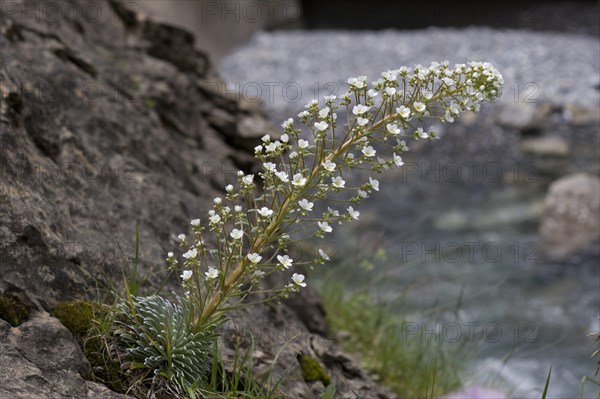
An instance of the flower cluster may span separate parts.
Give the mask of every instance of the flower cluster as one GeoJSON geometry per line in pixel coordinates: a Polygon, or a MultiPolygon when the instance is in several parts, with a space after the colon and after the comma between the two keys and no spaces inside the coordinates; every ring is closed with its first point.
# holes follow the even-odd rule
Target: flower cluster
{"type": "MultiPolygon", "coordinates": [[[[183,265],[178,264],[171,252],[166,259],[172,268],[180,269],[182,283],[198,307],[197,327],[223,312],[229,299],[243,297],[248,291],[248,285],[260,289],[259,279],[271,273],[283,272],[297,265],[322,264],[330,258],[322,249],[313,259],[297,260],[291,258],[285,249],[293,242],[314,237],[321,238],[332,233],[335,225],[359,219],[360,202],[381,188],[379,181],[371,176],[360,185],[351,185],[344,177],[344,172],[355,168],[366,169],[378,173],[385,169],[404,166],[403,157],[408,150],[407,140],[433,140],[439,138],[433,129],[425,127],[424,122],[430,119],[451,123],[465,111],[478,111],[482,102],[494,100],[500,92],[504,79],[489,63],[472,62],[451,67],[446,62],[410,68],[404,67],[382,73],[380,78],[369,85],[365,76],[350,78],[348,91],[340,96],[326,96],[322,102],[313,99],[298,116],[298,121],[290,118],[282,123],[283,134],[276,138],[266,134],[255,148],[255,155],[262,167],[258,174],[238,173],[237,185],[226,186],[224,198],[215,198],[213,207],[206,216],[206,225],[202,226],[200,219],[191,220],[193,239],[183,234],[178,236],[183,250],[183,265]],[[334,198],[336,204],[345,203],[341,208],[318,211],[315,202],[334,198]]],[[[284,296],[306,286],[305,275],[293,272],[289,284],[270,292],[274,296],[284,296]]]]}

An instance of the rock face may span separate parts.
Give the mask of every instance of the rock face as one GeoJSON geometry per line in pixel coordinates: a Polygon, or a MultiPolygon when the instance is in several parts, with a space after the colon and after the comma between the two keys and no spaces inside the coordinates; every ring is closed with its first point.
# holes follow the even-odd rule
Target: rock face
{"type": "Polygon", "coordinates": [[[551,185],[545,202],[546,208],[545,214],[540,228],[541,234],[547,245],[547,251],[551,256],[560,257],[585,247],[591,243],[600,239],[600,227],[598,223],[600,216],[600,178],[588,174],[580,173],[567,176],[557,180],[551,185]]]}
{"type": "MultiPolygon", "coordinates": [[[[15,328],[0,319],[0,397],[15,398],[122,398],[89,380],[90,367],[67,330],[47,313],[57,302],[93,295],[96,284],[117,279],[132,260],[136,222],[139,226],[140,267],[152,286],[152,272],[162,269],[165,254],[177,246],[176,235],[185,231],[190,219],[205,214],[211,200],[241,169],[252,170],[254,161],[249,152],[271,126],[257,110],[219,92],[218,81],[206,56],[194,49],[194,36],[183,30],[149,20],[115,0],[52,3],[54,9],[48,10],[47,3],[23,0],[0,8],[0,258],[0,294],[6,291],[25,298],[32,312],[28,320],[15,328]]],[[[291,308],[260,306],[244,311],[235,320],[239,327],[262,319],[279,332],[293,327],[301,336],[283,349],[279,367],[298,373],[297,353],[315,356],[340,383],[340,393],[352,398],[351,388],[363,398],[376,397],[382,391],[330,342],[324,346],[309,346],[323,337],[309,331],[291,308]]],[[[312,397],[324,387],[291,379],[288,397],[312,397]]],[[[264,353],[278,353],[281,343],[264,339],[256,349],[264,353]]]]}

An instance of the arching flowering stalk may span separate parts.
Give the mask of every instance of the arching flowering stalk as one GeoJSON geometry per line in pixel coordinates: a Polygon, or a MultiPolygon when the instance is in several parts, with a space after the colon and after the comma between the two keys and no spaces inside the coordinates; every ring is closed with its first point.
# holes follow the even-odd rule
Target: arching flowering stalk
{"type": "MultiPolygon", "coordinates": [[[[433,130],[417,126],[430,119],[452,122],[464,111],[478,111],[481,102],[494,100],[499,94],[504,78],[488,63],[473,62],[449,67],[447,61],[426,67],[418,65],[411,69],[406,67],[382,73],[382,77],[368,86],[365,75],[349,79],[349,91],[339,97],[326,95],[323,102],[312,100],[298,116],[300,124],[309,130],[306,136],[291,117],[282,123],[283,133],[277,141],[266,134],[262,139],[263,143],[255,148],[255,154],[262,164],[262,171],[256,175],[238,173],[237,186],[227,185],[225,198],[215,198],[213,208],[209,211],[206,227],[202,227],[199,219],[192,220],[193,241],[180,234],[181,246],[185,249],[181,278],[189,299],[194,305],[193,328],[198,329],[233,306],[228,299],[242,296],[249,291],[240,288],[249,284],[259,293],[259,279],[271,273],[284,271],[300,264],[322,264],[330,257],[320,249],[318,258],[301,261],[290,258],[286,251],[292,236],[300,236],[296,241],[314,237],[324,237],[332,232],[335,224],[359,219],[358,205],[374,191],[379,191],[379,182],[372,176],[358,186],[351,186],[344,180],[344,172],[355,167],[380,173],[383,169],[403,166],[402,155],[409,150],[404,138],[430,141],[439,137],[433,130]],[[347,202],[343,207],[316,214],[315,201],[335,198],[336,204],[347,202]],[[379,155],[384,146],[390,148],[390,157],[385,159],[379,155]],[[337,122],[338,113],[345,116],[343,124],[337,122]]],[[[284,296],[306,285],[303,274],[294,273],[289,284],[269,293],[273,297],[284,296]]],[[[173,254],[169,253],[168,261],[173,268],[179,267],[173,254]]]]}

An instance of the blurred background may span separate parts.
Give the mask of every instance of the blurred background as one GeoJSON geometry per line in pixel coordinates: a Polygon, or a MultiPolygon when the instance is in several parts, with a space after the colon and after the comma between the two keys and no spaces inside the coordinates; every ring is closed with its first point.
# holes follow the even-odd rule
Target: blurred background
{"type": "Polygon", "coordinates": [[[444,0],[414,1],[375,0],[367,1],[330,0],[325,2],[316,0],[133,0],[128,3],[155,17],[186,28],[195,33],[198,47],[209,53],[214,62],[218,62],[234,47],[249,41],[253,32],[263,30],[301,29],[312,30],[382,30],[389,29],[410,30],[426,28],[432,26],[447,27],[486,26],[497,28],[506,28],[574,33],[596,37],[600,32],[598,18],[598,1],[590,0],[569,1],[559,0],[544,1],[540,0],[507,0],[498,2],[470,1],[455,2],[450,6],[444,0]]]}
{"type": "MultiPolygon", "coordinates": [[[[599,344],[589,334],[600,330],[600,255],[599,110],[600,78],[599,3],[595,1],[371,1],[314,0],[214,1],[137,1],[143,12],[195,32],[198,50],[207,52],[227,83],[222,89],[260,106],[276,124],[298,113],[310,99],[344,92],[346,78],[363,74],[376,81],[383,70],[446,60],[456,64],[474,60],[492,62],[505,76],[505,89],[498,103],[485,105],[479,118],[468,114],[454,124],[436,126],[443,139],[430,145],[412,144],[404,169],[381,175],[382,190],[361,208],[361,221],[338,230],[336,237],[324,245],[335,260],[325,271],[317,270],[310,278],[319,281],[331,319],[345,329],[354,328],[343,311],[344,303],[357,305],[357,294],[385,310],[384,317],[403,321],[393,338],[421,357],[421,366],[432,359],[432,350],[440,354],[438,383],[453,389],[453,371],[460,370],[461,386],[491,388],[510,398],[539,398],[549,369],[553,367],[549,398],[597,397],[598,386],[581,380],[594,375],[597,360],[590,357],[599,344]]],[[[373,324],[373,341],[379,325],[373,324]]]]}

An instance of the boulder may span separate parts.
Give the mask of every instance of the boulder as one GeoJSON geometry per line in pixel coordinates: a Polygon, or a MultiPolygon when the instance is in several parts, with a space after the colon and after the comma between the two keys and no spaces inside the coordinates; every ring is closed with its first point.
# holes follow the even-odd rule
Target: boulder
{"type": "Polygon", "coordinates": [[[540,228],[540,232],[544,241],[546,253],[552,257],[563,257],[583,248],[600,239],[600,226],[598,222],[600,218],[600,180],[598,176],[582,173],[578,173],[560,178],[551,184],[545,200],[545,209],[540,228]]]}

